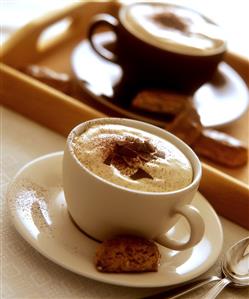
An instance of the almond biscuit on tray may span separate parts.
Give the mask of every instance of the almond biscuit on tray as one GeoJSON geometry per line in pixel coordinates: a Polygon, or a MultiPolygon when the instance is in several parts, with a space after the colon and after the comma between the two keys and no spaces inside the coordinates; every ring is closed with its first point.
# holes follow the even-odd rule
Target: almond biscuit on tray
{"type": "Polygon", "coordinates": [[[132,108],[143,111],[153,113],[168,115],[172,115],[174,116],[185,110],[186,106],[188,105],[188,101],[191,97],[181,94],[175,93],[170,91],[153,89],[146,89],[148,90],[143,90],[138,93],[132,101],[132,108]]]}

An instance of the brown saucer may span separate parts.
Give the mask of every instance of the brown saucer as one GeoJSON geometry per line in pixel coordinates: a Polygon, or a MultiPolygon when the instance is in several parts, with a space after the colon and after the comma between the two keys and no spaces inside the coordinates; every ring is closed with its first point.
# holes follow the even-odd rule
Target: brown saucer
{"type": "MultiPolygon", "coordinates": [[[[73,71],[83,91],[89,95],[90,99],[96,103],[101,105],[111,113],[113,112],[124,117],[136,119],[154,124],[160,126],[164,126],[166,121],[154,114],[145,114],[131,108],[129,104],[136,92],[146,87],[139,86],[139,77],[136,85],[129,82],[129,76],[120,65],[115,64],[100,57],[91,47],[88,41],[84,40],[73,50],[71,61],[73,71]]],[[[231,67],[225,63],[221,63],[216,74],[211,82],[205,84],[195,92],[193,98],[196,108],[200,115],[203,126],[207,128],[224,126],[232,123],[243,115],[248,108],[249,100],[248,89],[242,78],[231,67]]],[[[95,35],[96,43],[107,48],[110,47],[115,38],[114,34],[109,31],[104,33],[99,33],[95,35]]]]}

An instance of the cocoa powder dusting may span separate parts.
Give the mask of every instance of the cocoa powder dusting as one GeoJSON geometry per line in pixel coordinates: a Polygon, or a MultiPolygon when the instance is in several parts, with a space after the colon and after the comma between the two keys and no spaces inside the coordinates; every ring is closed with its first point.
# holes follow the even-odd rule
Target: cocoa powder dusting
{"type": "Polygon", "coordinates": [[[183,20],[173,13],[169,12],[165,13],[163,13],[157,14],[152,17],[153,21],[164,27],[166,27],[185,32],[187,31],[187,27],[186,23],[183,22],[183,20]]]}

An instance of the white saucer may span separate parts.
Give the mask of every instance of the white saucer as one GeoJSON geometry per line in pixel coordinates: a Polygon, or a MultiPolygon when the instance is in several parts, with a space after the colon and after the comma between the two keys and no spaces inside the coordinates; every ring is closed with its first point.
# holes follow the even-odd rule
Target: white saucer
{"type": "MultiPolygon", "coordinates": [[[[88,237],[78,230],[69,217],[62,187],[62,152],[57,152],[36,159],[25,166],[18,172],[9,188],[7,195],[11,214],[15,226],[18,231],[27,242],[42,254],[54,262],[69,270],[89,278],[111,284],[134,287],[154,287],[169,286],[185,282],[198,276],[205,272],[215,263],[222,249],[223,237],[222,228],[218,217],[213,209],[199,192],[196,196],[193,203],[200,211],[204,219],[206,227],[205,234],[201,242],[191,249],[180,252],[169,250],[160,246],[161,258],[161,264],[158,272],[138,274],[107,274],[98,272],[94,266],[93,260],[98,243],[88,237]]],[[[183,218],[169,233],[173,237],[182,240],[187,238],[188,227],[183,218]]]]}
{"type": "MultiPolygon", "coordinates": [[[[148,122],[161,127],[165,127],[167,120],[154,113],[146,113],[136,110],[129,106],[124,108],[117,99],[120,95],[115,93],[116,87],[122,79],[124,70],[120,65],[106,60],[98,55],[92,48],[88,40],[84,40],[76,46],[72,53],[71,62],[73,72],[83,92],[87,94],[90,99],[90,105],[97,105],[95,109],[101,109],[109,113],[117,114],[126,117],[148,122]]],[[[248,110],[249,104],[249,97],[248,88],[239,74],[231,67],[223,61],[219,66],[217,71],[213,79],[199,88],[194,94],[193,99],[194,104],[201,118],[202,125],[206,128],[218,128],[233,124],[237,120],[248,110]]],[[[102,33],[96,33],[94,37],[96,44],[102,47],[110,46],[115,41],[115,35],[110,32],[104,32],[102,33]]],[[[131,100],[127,94],[127,100],[131,100]]],[[[129,90],[129,86],[125,87],[129,90]]]]}

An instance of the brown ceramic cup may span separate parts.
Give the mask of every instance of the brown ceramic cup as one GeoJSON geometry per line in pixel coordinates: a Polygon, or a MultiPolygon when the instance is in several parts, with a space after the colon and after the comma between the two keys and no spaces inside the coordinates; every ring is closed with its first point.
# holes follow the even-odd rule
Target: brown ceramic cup
{"type": "Polygon", "coordinates": [[[123,68],[131,74],[135,74],[134,79],[150,83],[158,83],[171,88],[188,93],[192,93],[203,84],[211,79],[215,72],[226,51],[226,40],[220,27],[212,21],[198,12],[188,8],[176,5],[157,2],[138,2],[121,6],[118,13],[117,17],[107,14],[100,14],[95,16],[91,21],[88,32],[88,39],[94,51],[104,58],[110,61],[121,64],[123,68]],[[104,26],[108,26],[116,34],[115,51],[109,51],[94,41],[94,36],[95,32],[104,26]]]}

